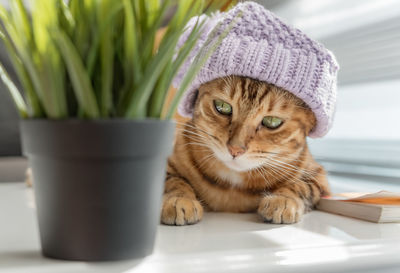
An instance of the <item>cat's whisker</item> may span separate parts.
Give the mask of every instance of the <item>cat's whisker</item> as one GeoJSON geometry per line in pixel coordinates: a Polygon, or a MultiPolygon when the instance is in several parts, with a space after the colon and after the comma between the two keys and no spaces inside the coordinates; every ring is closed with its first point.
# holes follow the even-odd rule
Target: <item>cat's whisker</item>
{"type": "MultiPolygon", "coordinates": [[[[305,174],[310,175],[314,175],[319,174],[313,171],[307,170],[304,169],[294,165],[287,162],[281,161],[287,159],[287,158],[277,155],[279,154],[275,154],[272,156],[264,156],[260,155],[252,156],[254,158],[265,158],[263,159],[274,161],[280,165],[284,165],[286,168],[291,170],[303,172],[301,173],[305,174]],[[278,158],[282,160],[280,160],[276,159],[278,158]]],[[[287,156],[290,160],[291,161],[301,162],[303,160],[299,160],[298,158],[291,158],[288,156],[287,156]]]]}
{"type": "Polygon", "coordinates": [[[252,181],[254,178],[254,174],[255,176],[254,171],[255,173],[255,168],[247,172],[247,175],[251,177],[250,178],[252,181]]]}
{"type": "Polygon", "coordinates": [[[297,173],[301,173],[304,177],[305,176],[312,178],[316,176],[309,173],[305,170],[296,166],[289,164],[291,166],[287,166],[284,164],[285,162],[278,161],[274,161],[269,157],[263,156],[262,158],[267,160],[262,161],[262,164],[265,165],[269,166],[273,172],[274,173],[278,176],[284,175],[285,180],[286,179],[288,178],[297,180],[300,184],[303,183],[307,183],[300,179],[296,177],[295,177],[297,173]],[[278,171],[280,172],[282,173],[278,173],[278,171]]]}
{"type": "MultiPolygon", "coordinates": [[[[297,158],[299,157],[293,157],[275,156],[283,160],[286,160],[287,159],[291,161],[302,162],[303,160],[297,158]]],[[[250,158],[261,159],[259,158],[264,159],[268,159],[269,157],[270,156],[260,155],[249,155],[248,157],[250,158]]]]}
{"type": "MultiPolygon", "coordinates": [[[[205,137],[204,138],[199,136],[193,135],[188,135],[184,133],[181,134],[183,135],[192,141],[199,142],[201,142],[203,145],[204,146],[208,148],[208,150],[213,150],[209,142],[211,140],[205,137]]],[[[211,141],[211,144],[214,144],[215,147],[218,147],[218,144],[211,141]]]]}
{"type": "Polygon", "coordinates": [[[219,147],[222,145],[219,143],[219,139],[217,142],[216,139],[213,135],[209,134],[207,134],[203,135],[201,131],[198,133],[191,131],[193,130],[181,129],[181,132],[192,134],[204,138],[202,139],[211,142],[215,147],[219,147]]]}
{"type": "MultiPolygon", "coordinates": [[[[258,172],[256,173],[264,179],[264,183],[266,180],[266,179],[262,174],[259,169],[259,167],[257,167],[253,169],[255,172],[258,172]]],[[[267,182],[266,182],[267,185],[269,183],[267,182]]]]}
{"type": "MultiPolygon", "coordinates": [[[[286,182],[292,183],[300,186],[304,184],[312,184],[305,181],[304,181],[297,177],[295,172],[293,173],[289,173],[288,171],[284,170],[279,170],[285,174],[284,178],[286,179],[286,182]]],[[[304,199],[306,199],[302,192],[301,191],[297,191],[298,194],[304,199]]]]}
{"type": "MultiPolygon", "coordinates": [[[[284,168],[291,171],[295,171],[294,168],[289,167],[279,163],[280,162],[273,162],[270,157],[267,157],[264,156],[260,157],[255,157],[256,158],[258,158],[265,159],[261,161],[261,165],[263,165],[268,163],[272,164],[270,163],[276,163],[274,164],[280,167],[280,168],[284,168]]],[[[299,170],[301,170],[301,168],[296,168],[299,170]]],[[[253,157],[251,157],[249,158],[255,158],[253,157]]]]}
{"type": "Polygon", "coordinates": [[[191,130],[181,128],[177,129],[180,130],[182,132],[191,133],[189,134],[195,135],[200,137],[204,137],[203,138],[212,142],[216,145],[218,145],[218,144],[215,140],[215,139],[212,135],[208,134],[204,135],[200,133],[195,132],[191,130]]]}
{"type": "MultiPolygon", "coordinates": [[[[313,159],[320,160],[328,160],[328,159],[327,157],[319,156],[314,156],[313,154],[313,159]]],[[[291,151],[290,150],[286,150],[288,151],[288,154],[282,154],[279,156],[285,157],[287,156],[288,157],[292,156],[290,155],[291,151]]],[[[298,157],[297,155],[296,157],[298,157]]]]}
{"type": "Polygon", "coordinates": [[[257,151],[252,152],[251,155],[256,154],[254,155],[263,154],[280,154],[276,152],[264,151],[257,150],[257,151]]]}
{"type": "MultiPolygon", "coordinates": [[[[191,131],[196,130],[198,134],[199,133],[203,133],[208,136],[215,142],[218,143],[220,142],[220,139],[206,131],[198,127],[191,125],[188,123],[186,123],[185,126],[189,128],[191,131]]],[[[186,130],[188,130],[187,128],[186,130]]]]}
{"type": "Polygon", "coordinates": [[[205,144],[208,142],[210,142],[208,138],[204,136],[193,134],[189,132],[183,132],[185,131],[181,132],[181,136],[182,135],[191,140],[194,140],[203,142],[205,144]]]}
{"type": "Polygon", "coordinates": [[[294,171],[294,170],[286,168],[286,167],[281,165],[276,162],[269,160],[265,161],[263,161],[263,165],[267,165],[272,168],[272,172],[273,170],[278,176],[282,174],[278,173],[277,172],[277,171],[281,171],[287,173],[289,173],[289,171],[294,171]]]}
{"type": "Polygon", "coordinates": [[[267,169],[265,165],[260,167],[262,170],[268,173],[268,170],[269,170],[273,172],[277,177],[282,177],[288,181],[297,184],[302,184],[303,182],[303,181],[296,177],[296,173],[290,173],[286,170],[284,169],[280,169],[279,166],[277,166],[273,164],[266,164],[269,168],[270,169],[267,169]],[[280,172],[282,173],[279,173],[280,172]]]}
{"type": "MultiPolygon", "coordinates": [[[[272,164],[266,164],[272,169],[269,169],[275,173],[275,174],[279,176],[283,176],[283,178],[290,182],[294,180],[294,184],[295,182],[297,185],[297,181],[298,181],[300,185],[303,181],[302,181],[294,175],[297,173],[290,173],[286,170],[284,169],[280,169],[279,166],[272,164]],[[278,173],[279,170],[282,173],[278,173]]],[[[263,168],[265,170],[266,170],[264,165],[263,168]]]]}
{"type": "Polygon", "coordinates": [[[263,166],[260,166],[254,169],[261,175],[264,180],[264,181],[267,186],[272,186],[273,184],[274,183],[270,183],[272,182],[270,181],[264,176],[263,172],[264,170],[267,174],[267,176],[270,176],[269,172],[266,170],[261,167],[263,166]]]}
{"type": "MultiPolygon", "coordinates": [[[[260,166],[260,170],[261,172],[265,172],[268,176],[272,176],[276,175],[276,173],[273,167],[270,167],[270,169],[268,169],[264,166],[260,166]],[[272,174],[270,172],[271,170],[272,174]]],[[[275,183],[270,183],[269,187],[270,186],[271,186],[275,183]]]]}
{"type": "Polygon", "coordinates": [[[276,159],[272,157],[273,158],[269,158],[272,160],[278,163],[282,164],[295,171],[302,171],[304,173],[312,175],[316,175],[317,173],[313,171],[307,170],[307,171],[304,169],[299,167],[286,162],[281,161],[276,159]]]}
{"type": "Polygon", "coordinates": [[[199,162],[198,163],[198,168],[201,169],[205,163],[209,162],[210,160],[214,158],[214,154],[212,153],[210,153],[210,154],[202,158],[203,159],[199,162]]]}
{"type": "Polygon", "coordinates": [[[307,173],[308,172],[304,170],[304,169],[296,167],[297,168],[291,167],[289,167],[282,164],[278,162],[271,160],[273,162],[282,169],[285,169],[286,171],[295,172],[295,173],[298,172],[305,176],[307,175],[311,176],[311,174],[307,173]]]}
{"type": "Polygon", "coordinates": [[[284,159],[289,159],[294,160],[296,159],[300,161],[304,160],[302,159],[301,158],[301,151],[294,152],[290,151],[289,151],[286,153],[282,152],[273,154],[274,157],[278,157],[284,159]]]}
{"type": "MultiPolygon", "coordinates": [[[[287,182],[292,183],[297,185],[301,185],[305,183],[307,184],[308,183],[302,180],[296,176],[296,173],[290,173],[285,170],[280,170],[285,174],[284,178],[285,178],[287,182]]],[[[299,194],[304,201],[306,198],[302,192],[301,191],[297,191],[298,195],[299,194]]]]}
{"type": "Polygon", "coordinates": [[[260,151],[255,151],[257,152],[252,152],[251,151],[250,156],[255,156],[266,157],[266,153],[267,154],[280,157],[283,158],[297,159],[298,161],[299,155],[300,154],[293,154],[293,152],[287,153],[289,154],[283,154],[282,152],[278,152],[260,151]]]}
{"type": "Polygon", "coordinates": [[[182,135],[183,135],[189,139],[192,140],[203,142],[205,145],[206,143],[208,140],[209,139],[205,139],[201,137],[192,135],[188,135],[183,133],[182,135]]]}
{"type": "Polygon", "coordinates": [[[210,140],[209,139],[203,136],[194,135],[186,132],[182,132],[182,136],[183,135],[188,138],[191,139],[202,141],[206,142],[210,140]]]}
{"type": "MultiPolygon", "coordinates": [[[[281,160],[274,159],[274,163],[276,163],[272,165],[270,161],[272,161],[272,157],[277,157],[281,159],[287,159],[285,158],[277,156],[280,155],[279,153],[263,151],[262,153],[258,152],[260,153],[254,154],[249,156],[249,158],[256,158],[267,159],[263,161],[262,160],[262,164],[267,164],[272,168],[274,169],[278,167],[283,168],[289,171],[302,171],[302,169],[288,163],[280,161],[281,160]],[[264,154],[269,154],[272,156],[267,156],[264,154]]],[[[292,159],[291,157],[291,161],[296,161],[300,162],[301,160],[298,159],[298,156],[294,157],[294,155],[292,159]]],[[[277,174],[279,173],[273,172],[277,174]]]]}
{"type": "Polygon", "coordinates": [[[296,171],[291,170],[289,170],[293,172],[289,172],[285,167],[280,165],[276,163],[269,162],[268,165],[272,166],[276,168],[284,174],[285,179],[289,178],[288,181],[300,185],[305,183],[306,184],[314,184],[314,183],[301,180],[300,178],[296,177],[296,171]]]}
{"type": "MultiPolygon", "coordinates": [[[[203,133],[204,133],[210,136],[211,137],[216,138],[215,136],[204,130],[188,123],[189,122],[184,123],[180,122],[176,122],[176,123],[181,125],[184,126],[200,131],[203,133]]],[[[176,128],[179,129],[181,128],[176,128]]],[[[184,129],[183,127],[182,129],[184,129]]]]}
{"type": "Polygon", "coordinates": [[[183,147],[188,145],[192,145],[204,147],[209,148],[208,145],[202,144],[204,143],[194,142],[191,142],[187,143],[181,146],[183,147]]]}
{"type": "Polygon", "coordinates": [[[273,156],[268,158],[268,159],[272,159],[277,161],[277,162],[290,167],[297,168],[301,169],[301,168],[295,165],[290,164],[289,162],[300,163],[300,162],[304,162],[304,160],[301,160],[297,158],[293,158],[277,156],[273,156]]]}
{"type": "Polygon", "coordinates": [[[219,145],[215,141],[208,137],[204,135],[197,134],[193,132],[189,131],[181,131],[182,135],[191,139],[196,139],[200,140],[200,139],[205,142],[210,142],[214,144],[215,145],[219,145]]]}
{"type": "Polygon", "coordinates": [[[203,137],[207,137],[208,139],[208,136],[201,133],[196,132],[192,130],[184,129],[177,129],[182,132],[186,132],[191,134],[203,137]]]}
{"type": "Polygon", "coordinates": [[[265,165],[266,165],[271,168],[269,170],[273,172],[277,177],[275,178],[281,177],[279,176],[283,176],[278,172],[279,169],[274,166],[275,165],[269,163],[265,163],[265,164],[261,166],[262,169],[267,170],[265,165]]]}

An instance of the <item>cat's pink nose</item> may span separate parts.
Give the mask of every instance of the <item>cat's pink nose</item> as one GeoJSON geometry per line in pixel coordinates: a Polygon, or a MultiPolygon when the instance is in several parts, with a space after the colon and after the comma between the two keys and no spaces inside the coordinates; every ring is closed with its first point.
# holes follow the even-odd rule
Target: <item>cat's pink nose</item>
{"type": "Polygon", "coordinates": [[[228,149],[230,153],[233,157],[234,158],[243,154],[246,152],[246,148],[242,146],[232,145],[228,144],[228,149]]]}

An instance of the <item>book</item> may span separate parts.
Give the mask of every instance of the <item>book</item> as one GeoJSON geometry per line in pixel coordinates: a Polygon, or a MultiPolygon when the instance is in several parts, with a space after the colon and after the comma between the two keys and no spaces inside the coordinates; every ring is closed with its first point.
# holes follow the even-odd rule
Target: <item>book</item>
{"type": "Polygon", "coordinates": [[[364,220],[377,223],[381,223],[400,222],[400,193],[396,193],[384,191],[382,191],[375,193],[344,193],[322,197],[316,207],[318,210],[364,220]]]}

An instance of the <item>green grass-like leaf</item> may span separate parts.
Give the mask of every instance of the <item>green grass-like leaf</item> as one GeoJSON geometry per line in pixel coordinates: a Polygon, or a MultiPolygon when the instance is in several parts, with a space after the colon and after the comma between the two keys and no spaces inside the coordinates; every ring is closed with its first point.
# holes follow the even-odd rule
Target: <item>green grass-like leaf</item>
{"type": "MultiPolygon", "coordinates": [[[[221,44],[222,40],[226,37],[230,30],[232,29],[236,22],[235,20],[232,20],[228,27],[221,33],[216,41],[213,41],[215,33],[220,27],[219,23],[216,25],[209,35],[209,37],[200,51],[195,58],[193,62],[182,81],[178,90],[175,95],[167,112],[166,117],[167,119],[171,119],[175,112],[178,105],[179,101],[183,94],[186,90],[191,82],[202,67],[207,61],[212,54],[217,48],[221,44]]],[[[239,13],[238,16],[242,16],[239,13]]]]}
{"type": "Polygon", "coordinates": [[[53,33],[56,43],[60,50],[60,51],[64,58],[66,64],[77,99],[81,107],[89,118],[98,118],[100,114],[99,110],[91,83],[90,79],[82,61],[77,50],[74,46],[72,42],[67,36],[66,34],[61,31],[58,31],[53,33]]]}
{"type": "MultiPolygon", "coordinates": [[[[113,103],[112,94],[113,68],[114,58],[114,46],[112,42],[112,37],[113,25],[111,21],[110,24],[106,25],[101,33],[100,46],[100,53],[101,79],[100,113],[102,117],[107,117],[112,109],[112,101],[113,103]]],[[[106,18],[108,13],[112,9],[113,5],[112,4],[113,0],[103,0],[98,7],[98,18],[106,18]]]]}
{"type": "MultiPolygon", "coordinates": [[[[54,119],[75,118],[87,118],[91,119],[121,117],[132,119],[153,118],[166,118],[162,114],[171,82],[197,42],[200,35],[203,22],[197,22],[183,46],[177,50],[176,45],[190,18],[223,6],[233,1],[189,0],[185,1],[169,0],[40,0],[32,1],[32,9],[28,11],[21,0],[12,0],[9,11],[0,5],[0,38],[4,44],[23,90],[19,90],[9,77],[3,66],[0,67],[0,77],[6,85],[22,118],[37,118],[41,117],[54,119]],[[165,31],[159,46],[155,46],[161,26],[165,31]],[[167,18],[172,11],[172,18],[167,18]]],[[[216,48],[217,44],[212,43],[202,50],[202,54],[190,68],[166,117],[170,118],[183,92],[205,61],[216,48]]]]}
{"type": "Polygon", "coordinates": [[[94,71],[94,68],[96,63],[96,59],[98,56],[99,46],[101,41],[104,40],[106,35],[110,39],[110,43],[112,42],[110,33],[110,29],[112,26],[113,21],[117,15],[118,15],[122,8],[122,2],[118,5],[114,5],[110,6],[110,9],[101,12],[101,14],[98,14],[99,18],[98,17],[99,30],[96,32],[94,34],[93,42],[92,42],[86,62],[89,75],[92,76],[94,71]]]}
{"type": "Polygon", "coordinates": [[[20,92],[11,79],[2,65],[0,63],[0,77],[3,82],[10,92],[11,96],[15,103],[19,112],[22,117],[28,117],[27,108],[26,104],[23,98],[22,97],[20,92]]]}
{"type": "MultiPolygon", "coordinates": [[[[35,55],[34,63],[36,63],[36,68],[39,72],[38,74],[41,85],[43,97],[47,102],[48,106],[48,115],[52,118],[65,118],[68,116],[65,90],[65,68],[59,51],[54,42],[50,33],[51,29],[57,29],[59,24],[58,17],[58,7],[56,1],[40,0],[36,0],[35,5],[32,11],[32,23],[36,54],[35,55]]],[[[21,33],[22,29],[19,30],[21,33]]]]}
{"type": "MultiPolygon", "coordinates": [[[[141,87],[141,92],[132,92],[132,95],[128,99],[129,107],[125,115],[129,118],[145,118],[148,114],[149,107],[148,103],[152,93],[157,93],[156,83],[161,77],[162,79],[161,73],[168,69],[169,64],[173,59],[177,42],[184,29],[183,28],[192,16],[201,10],[202,5],[202,1],[184,1],[183,4],[179,5],[174,17],[173,17],[156,55],[149,62],[144,73],[143,77],[139,83],[141,87]]],[[[162,96],[162,90],[159,95],[155,96],[162,96]]]]}
{"type": "Polygon", "coordinates": [[[16,72],[26,93],[28,101],[27,110],[29,117],[41,117],[43,113],[42,107],[40,105],[37,95],[34,90],[31,80],[16,51],[16,50],[9,39],[4,33],[6,32],[2,29],[0,33],[0,37],[2,40],[8,52],[9,57],[16,72]]]}
{"type": "Polygon", "coordinates": [[[149,115],[152,117],[160,117],[163,109],[166,96],[173,79],[173,76],[176,74],[183,63],[184,62],[195,45],[200,35],[200,31],[204,25],[205,21],[200,22],[198,20],[195,25],[193,30],[188,37],[187,41],[178,52],[176,57],[174,61],[169,64],[163,72],[160,78],[156,89],[152,95],[152,99],[150,104],[149,115]]]}

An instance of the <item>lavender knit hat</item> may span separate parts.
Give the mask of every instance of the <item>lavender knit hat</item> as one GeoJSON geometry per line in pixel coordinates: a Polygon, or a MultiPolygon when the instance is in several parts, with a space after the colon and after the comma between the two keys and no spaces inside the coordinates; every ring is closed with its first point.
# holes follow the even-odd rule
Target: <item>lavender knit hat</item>
{"type": "MultiPolygon", "coordinates": [[[[202,15],[199,20],[206,20],[202,32],[201,38],[186,62],[182,66],[173,82],[174,87],[179,87],[185,73],[209,35],[219,36],[232,20],[236,21],[232,29],[206,63],[187,89],[178,107],[178,112],[185,117],[192,117],[194,105],[199,86],[214,79],[231,75],[244,76],[270,83],[285,89],[304,101],[313,111],[317,120],[317,124],[310,133],[310,137],[322,137],[328,132],[332,125],[336,100],[336,88],[338,65],[333,54],[322,45],[312,40],[299,30],[288,26],[276,16],[259,4],[250,1],[237,4],[234,8],[225,13],[218,13],[210,17],[202,15]],[[218,24],[219,31],[212,31],[218,24]]],[[[196,16],[188,24],[188,29],[181,37],[177,47],[182,46],[198,18],[196,16]]]]}

